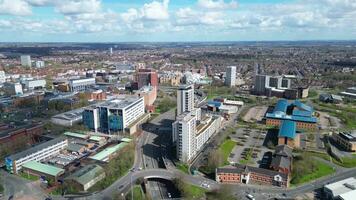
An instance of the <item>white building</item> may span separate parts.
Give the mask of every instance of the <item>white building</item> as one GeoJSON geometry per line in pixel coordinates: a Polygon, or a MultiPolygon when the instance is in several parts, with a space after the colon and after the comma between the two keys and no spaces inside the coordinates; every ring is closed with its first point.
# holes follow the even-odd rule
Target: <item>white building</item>
{"type": "Polygon", "coordinates": [[[37,68],[41,68],[45,67],[45,62],[43,61],[35,61],[33,65],[35,65],[33,66],[37,68]]]}
{"type": "Polygon", "coordinates": [[[69,86],[71,91],[83,91],[87,89],[87,88],[96,84],[95,79],[96,78],[83,78],[81,79],[74,79],[69,81],[69,86]]]}
{"type": "Polygon", "coordinates": [[[109,49],[109,54],[112,55],[113,53],[113,48],[111,46],[109,49]]]}
{"type": "Polygon", "coordinates": [[[188,162],[192,159],[196,152],[196,143],[195,145],[196,139],[195,140],[196,130],[196,120],[195,116],[188,112],[185,112],[178,116],[177,117],[176,121],[172,124],[173,132],[173,138],[176,138],[176,140],[177,158],[183,162],[188,162]]]}
{"type": "Polygon", "coordinates": [[[60,153],[61,150],[65,149],[68,145],[68,140],[62,137],[58,137],[58,138],[50,140],[50,141],[43,143],[21,152],[10,156],[6,158],[5,157],[5,162],[7,170],[13,173],[17,173],[21,169],[23,164],[30,161],[41,161],[45,159],[49,158],[60,153]]]}
{"type": "Polygon", "coordinates": [[[21,55],[20,60],[21,60],[21,64],[22,66],[26,66],[31,67],[31,59],[30,55],[21,55]]]}
{"type": "Polygon", "coordinates": [[[177,91],[177,115],[180,115],[185,112],[189,112],[193,110],[194,108],[194,85],[180,85],[177,91]]]}
{"type": "Polygon", "coordinates": [[[3,88],[3,89],[5,93],[6,94],[10,96],[13,95],[21,95],[23,94],[22,85],[20,83],[6,82],[5,81],[3,88]]]}
{"type": "Polygon", "coordinates": [[[93,130],[107,133],[123,131],[131,125],[136,121],[140,119],[145,113],[144,99],[136,97],[125,97],[123,98],[118,98],[104,102],[104,103],[86,108],[83,113],[83,123],[89,128],[93,130]]]}
{"type": "Polygon", "coordinates": [[[22,82],[24,86],[27,90],[32,90],[45,88],[46,86],[46,80],[42,79],[37,79],[39,80],[25,80],[22,82]]]}
{"type": "Polygon", "coordinates": [[[201,119],[197,120],[200,116],[199,108],[194,111],[190,112],[186,112],[178,116],[176,120],[172,125],[174,142],[176,143],[177,157],[180,161],[185,162],[190,162],[195,156],[202,148],[213,134],[217,132],[220,128],[222,120],[222,116],[205,116],[201,119]]]}
{"type": "Polygon", "coordinates": [[[236,66],[228,66],[226,72],[226,74],[225,85],[230,87],[234,87],[236,84],[236,66]]]}
{"type": "Polygon", "coordinates": [[[353,200],[356,194],[356,179],[353,177],[352,177],[333,183],[329,184],[324,186],[324,192],[326,199],[330,199],[331,200],[335,199],[348,200],[353,200]]]}
{"type": "Polygon", "coordinates": [[[198,151],[202,149],[202,148],[214,133],[218,132],[220,128],[221,124],[223,118],[220,116],[205,116],[200,122],[200,123],[197,127],[197,133],[195,137],[196,139],[196,151],[198,151]]]}
{"type": "Polygon", "coordinates": [[[4,71],[0,71],[0,84],[4,83],[5,81],[6,83],[6,79],[5,72],[4,71]]]}

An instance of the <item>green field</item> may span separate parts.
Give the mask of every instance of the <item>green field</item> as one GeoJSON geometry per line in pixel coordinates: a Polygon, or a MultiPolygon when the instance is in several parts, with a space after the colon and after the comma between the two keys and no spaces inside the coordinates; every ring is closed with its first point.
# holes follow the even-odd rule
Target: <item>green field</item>
{"type": "Polygon", "coordinates": [[[126,199],[132,199],[132,195],[131,197],[132,194],[133,193],[133,199],[136,200],[142,200],[146,199],[146,198],[142,190],[141,186],[137,185],[135,185],[133,189],[133,192],[132,191],[131,193],[131,189],[128,193],[127,192],[126,199]]]}
{"type": "Polygon", "coordinates": [[[222,154],[224,159],[225,165],[229,164],[229,162],[227,160],[233,148],[235,147],[236,143],[237,142],[230,140],[232,139],[227,139],[229,140],[225,140],[223,144],[219,147],[219,150],[222,154]]]}
{"type": "Polygon", "coordinates": [[[356,108],[354,108],[350,105],[346,104],[347,105],[343,107],[333,104],[322,103],[317,100],[316,100],[313,102],[317,105],[314,107],[318,110],[325,112],[328,112],[329,114],[338,118],[344,123],[347,129],[356,129],[356,108]]]}
{"type": "Polygon", "coordinates": [[[356,167],[356,155],[354,155],[351,157],[345,157],[341,158],[341,161],[337,160],[329,155],[325,153],[323,154],[321,153],[310,152],[306,153],[309,154],[313,156],[319,157],[323,159],[328,161],[333,162],[333,163],[346,168],[351,168],[356,167]]]}
{"type": "Polygon", "coordinates": [[[292,178],[290,184],[296,186],[294,185],[299,185],[303,183],[309,182],[318,178],[329,175],[335,172],[335,170],[329,165],[325,164],[325,163],[318,160],[316,160],[311,156],[307,154],[303,154],[303,155],[298,157],[294,159],[293,163],[292,178]]]}
{"type": "Polygon", "coordinates": [[[174,179],[173,182],[176,187],[180,192],[183,199],[193,200],[197,199],[201,199],[204,198],[205,194],[208,191],[204,189],[193,185],[188,184],[184,182],[180,179],[174,179]]]}
{"type": "Polygon", "coordinates": [[[192,185],[189,186],[190,190],[190,194],[192,195],[193,199],[199,199],[205,196],[205,194],[206,190],[202,188],[192,185]]]}

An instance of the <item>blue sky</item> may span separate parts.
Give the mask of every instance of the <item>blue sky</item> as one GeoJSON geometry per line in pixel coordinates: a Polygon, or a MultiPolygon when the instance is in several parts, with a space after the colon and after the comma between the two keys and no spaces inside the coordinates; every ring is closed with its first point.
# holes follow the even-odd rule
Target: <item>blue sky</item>
{"type": "Polygon", "coordinates": [[[138,41],[151,42],[180,41],[247,41],[256,40],[260,41],[273,40],[352,40],[356,39],[356,0],[0,0],[0,42],[134,42],[138,41]]]}

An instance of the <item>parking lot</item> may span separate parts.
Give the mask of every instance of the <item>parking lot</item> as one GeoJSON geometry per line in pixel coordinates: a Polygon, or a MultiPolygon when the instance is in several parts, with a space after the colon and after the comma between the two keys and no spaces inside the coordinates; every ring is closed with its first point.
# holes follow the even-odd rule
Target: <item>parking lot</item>
{"type": "Polygon", "coordinates": [[[251,166],[259,167],[263,160],[262,160],[265,154],[271,150],[263,146],[264,140],[266,136],[266,132],[254,129],[237,129],[235,134],[233,134],[230,136],[232,140],[236,142],[237,144],[233,149],[228,159],[231,164],[238,163],[243,164],[247,164],[251,166]]]}

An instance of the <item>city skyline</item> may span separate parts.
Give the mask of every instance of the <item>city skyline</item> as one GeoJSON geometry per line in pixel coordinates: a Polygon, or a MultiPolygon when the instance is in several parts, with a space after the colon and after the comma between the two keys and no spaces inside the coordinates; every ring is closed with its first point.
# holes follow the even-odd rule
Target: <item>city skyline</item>
{"type": "Polygon", "coordinates": [[[51,0],[0,0],[0,32],[2,36],[0,42],[190,42],[199,41],[203,42],[216,41],[253,41],[314,40],[355,40],[356,26],[353,21],[356,16],[356,2],[351,0],[295,0],[291,1],[281,0],[190,0],[175,1],[171,0],[117,1],[111,0],[67,0],[63,1],[51,0]]]}

